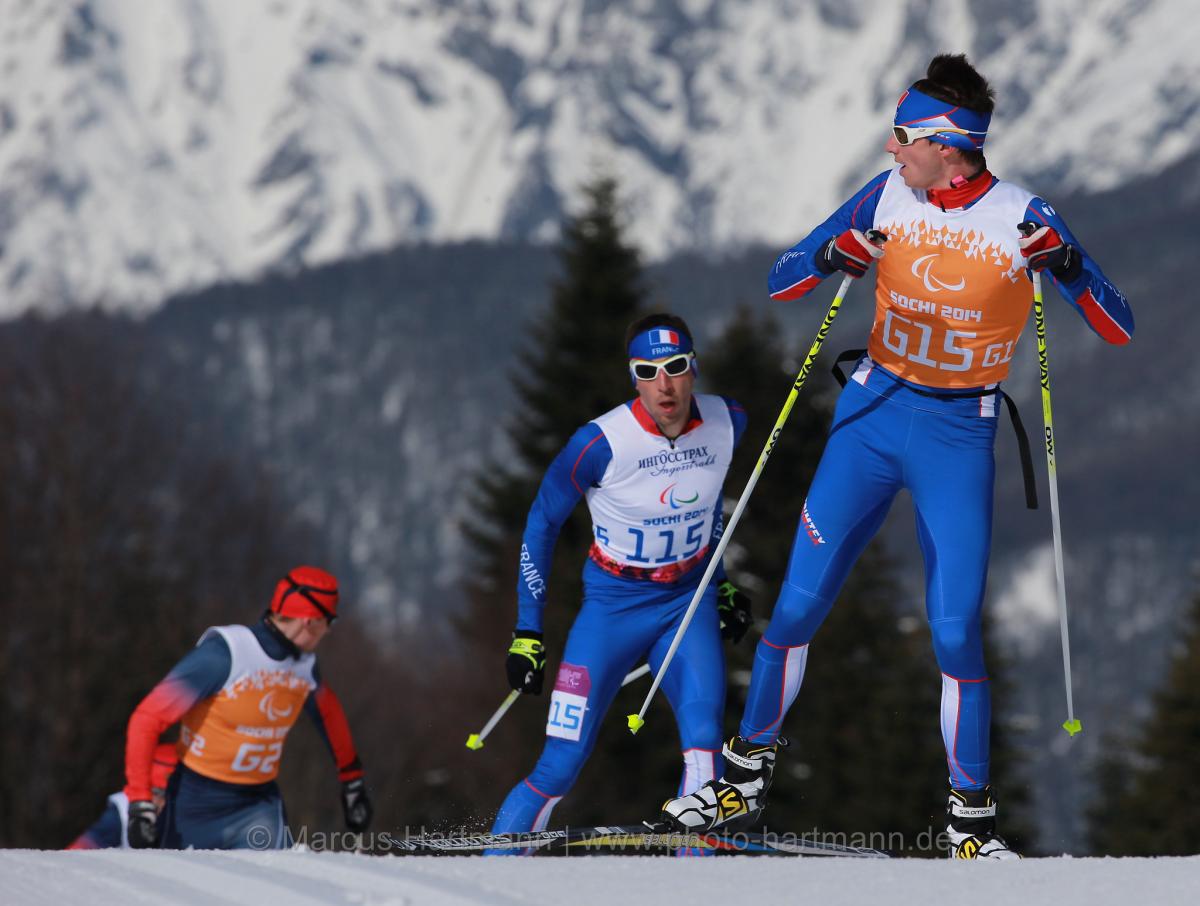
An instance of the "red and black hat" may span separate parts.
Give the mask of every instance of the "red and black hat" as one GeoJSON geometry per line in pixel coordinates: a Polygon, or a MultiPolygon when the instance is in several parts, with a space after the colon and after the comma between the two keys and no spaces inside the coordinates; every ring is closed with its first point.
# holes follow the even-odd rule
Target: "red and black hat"
{"type": "Polygon", "coordinates": [[[337,581],[333,575],[321,569],[309,566],[300,566],[291,570],[276,586],[269,610],[279,615],[301,619],[323,617],[331,624],[336,618],[339,597],[337,581]]]}

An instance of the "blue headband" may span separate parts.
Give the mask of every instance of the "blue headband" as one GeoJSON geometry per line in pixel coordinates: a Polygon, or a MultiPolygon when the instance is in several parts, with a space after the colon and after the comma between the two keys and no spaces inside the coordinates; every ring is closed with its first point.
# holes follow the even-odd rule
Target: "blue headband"
{"type": "Polygon", "coordinates": [[[931,141],[968,151],[982,149],[990,123],[991,115],[946,103],[931,97],[914,88],[909,88],[898,101],[894,122],[896,126],[918,128],[942,126],[967,130],[969,135],[948,132],[929,136],[931,141]]]}
{"type": "Polygon", "coordinates": [[[691,339],[687,334],[672,328],[659,326],[649,329],[632,338],[628,348],[629,358],[651,360],[692,352],[693,346],[691,339]]]}

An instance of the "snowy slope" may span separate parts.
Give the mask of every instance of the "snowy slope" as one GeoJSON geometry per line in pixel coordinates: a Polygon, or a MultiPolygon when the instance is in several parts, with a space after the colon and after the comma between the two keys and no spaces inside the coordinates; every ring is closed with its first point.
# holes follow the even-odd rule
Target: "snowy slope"
{"type": "Polygon", "coordinates": [[[1200,857],[1145,859],[1043,859],[1004,864],[951,864],[919,860],[880,862],[731,858],[686,860],[648,857],[584,857],[555,859],[401,858],[296,852],[278,853],[156,852],[104,851],[70,853],[0,850],[0,886],[6,906],[52,903],[180,904],[184,906],[348,904],[446,906],[529,906],[559,904],[608,906],[613,903],[696,904],[719,902],[770,903],[797,902],[825,905],[886,903],[892,906],[925,906],[969,901],[974,906],[997,904],[1091,906],[1140,902],[1160,906],[1191,905],[1200,886],[1200,857]]]}
{"type": "Polygon", "coordinates": [[[965,49],[994,81],[1001,100],[989,154],[1000,173],[1054,190],[1106,188],[1158,171],[1200,143],[1200,21],[1182,0],[1047,0],[1038,4],[965,0],[720,0],[309,0],[242,2],[211,0],[0,0],[0,313],[94,302],[152,307],[170,292],[285,266],[326,262],[407,241],[549,236],[580,183],[602,168],[619,175],[633,205],[633,236],[652,254],[765,240],[775,246],[799,236],[855,185],[887,164],[882,146],[894,100],[936,51],[965,49]]]}

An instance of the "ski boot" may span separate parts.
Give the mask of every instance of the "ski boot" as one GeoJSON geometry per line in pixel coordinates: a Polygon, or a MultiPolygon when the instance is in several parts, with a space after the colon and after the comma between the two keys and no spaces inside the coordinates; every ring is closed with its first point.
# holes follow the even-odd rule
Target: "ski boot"
{"type": "Polygon", "coordinates": [[[747,828],[758,820],[765,806],[765,796],[771,782],[778,747],[788,745],[782,737],[774,743],[765,745],[752,743],[736,735],[724,746],[725,772],[721,781],[710,781],[692,794],[668,800],[662,807],[661,820],[671,829],[685,832],[734,831],[747,828]]]}
{"type": "Polygon", "coordinates": [[[951,789],[947,807],[947,829],[950,857],[960,859],[1017,859],[1021,858],[995,831],[996,802],[989,785],[981,790],[961,790],[951,789]]]}

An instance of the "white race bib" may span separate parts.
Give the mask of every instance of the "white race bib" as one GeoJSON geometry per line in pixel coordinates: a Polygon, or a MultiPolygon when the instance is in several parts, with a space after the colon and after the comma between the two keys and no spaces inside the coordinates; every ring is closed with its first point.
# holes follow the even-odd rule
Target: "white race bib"
{"type": "Polygon", "coordinates": [[[587,667],[572,665],[564,662],[560,665],[550,703],[550,707],[546,730],[546,735],[576,742],[580,740],[587,711],[587,699],[590,692],[590,677],[587,667]]]}

